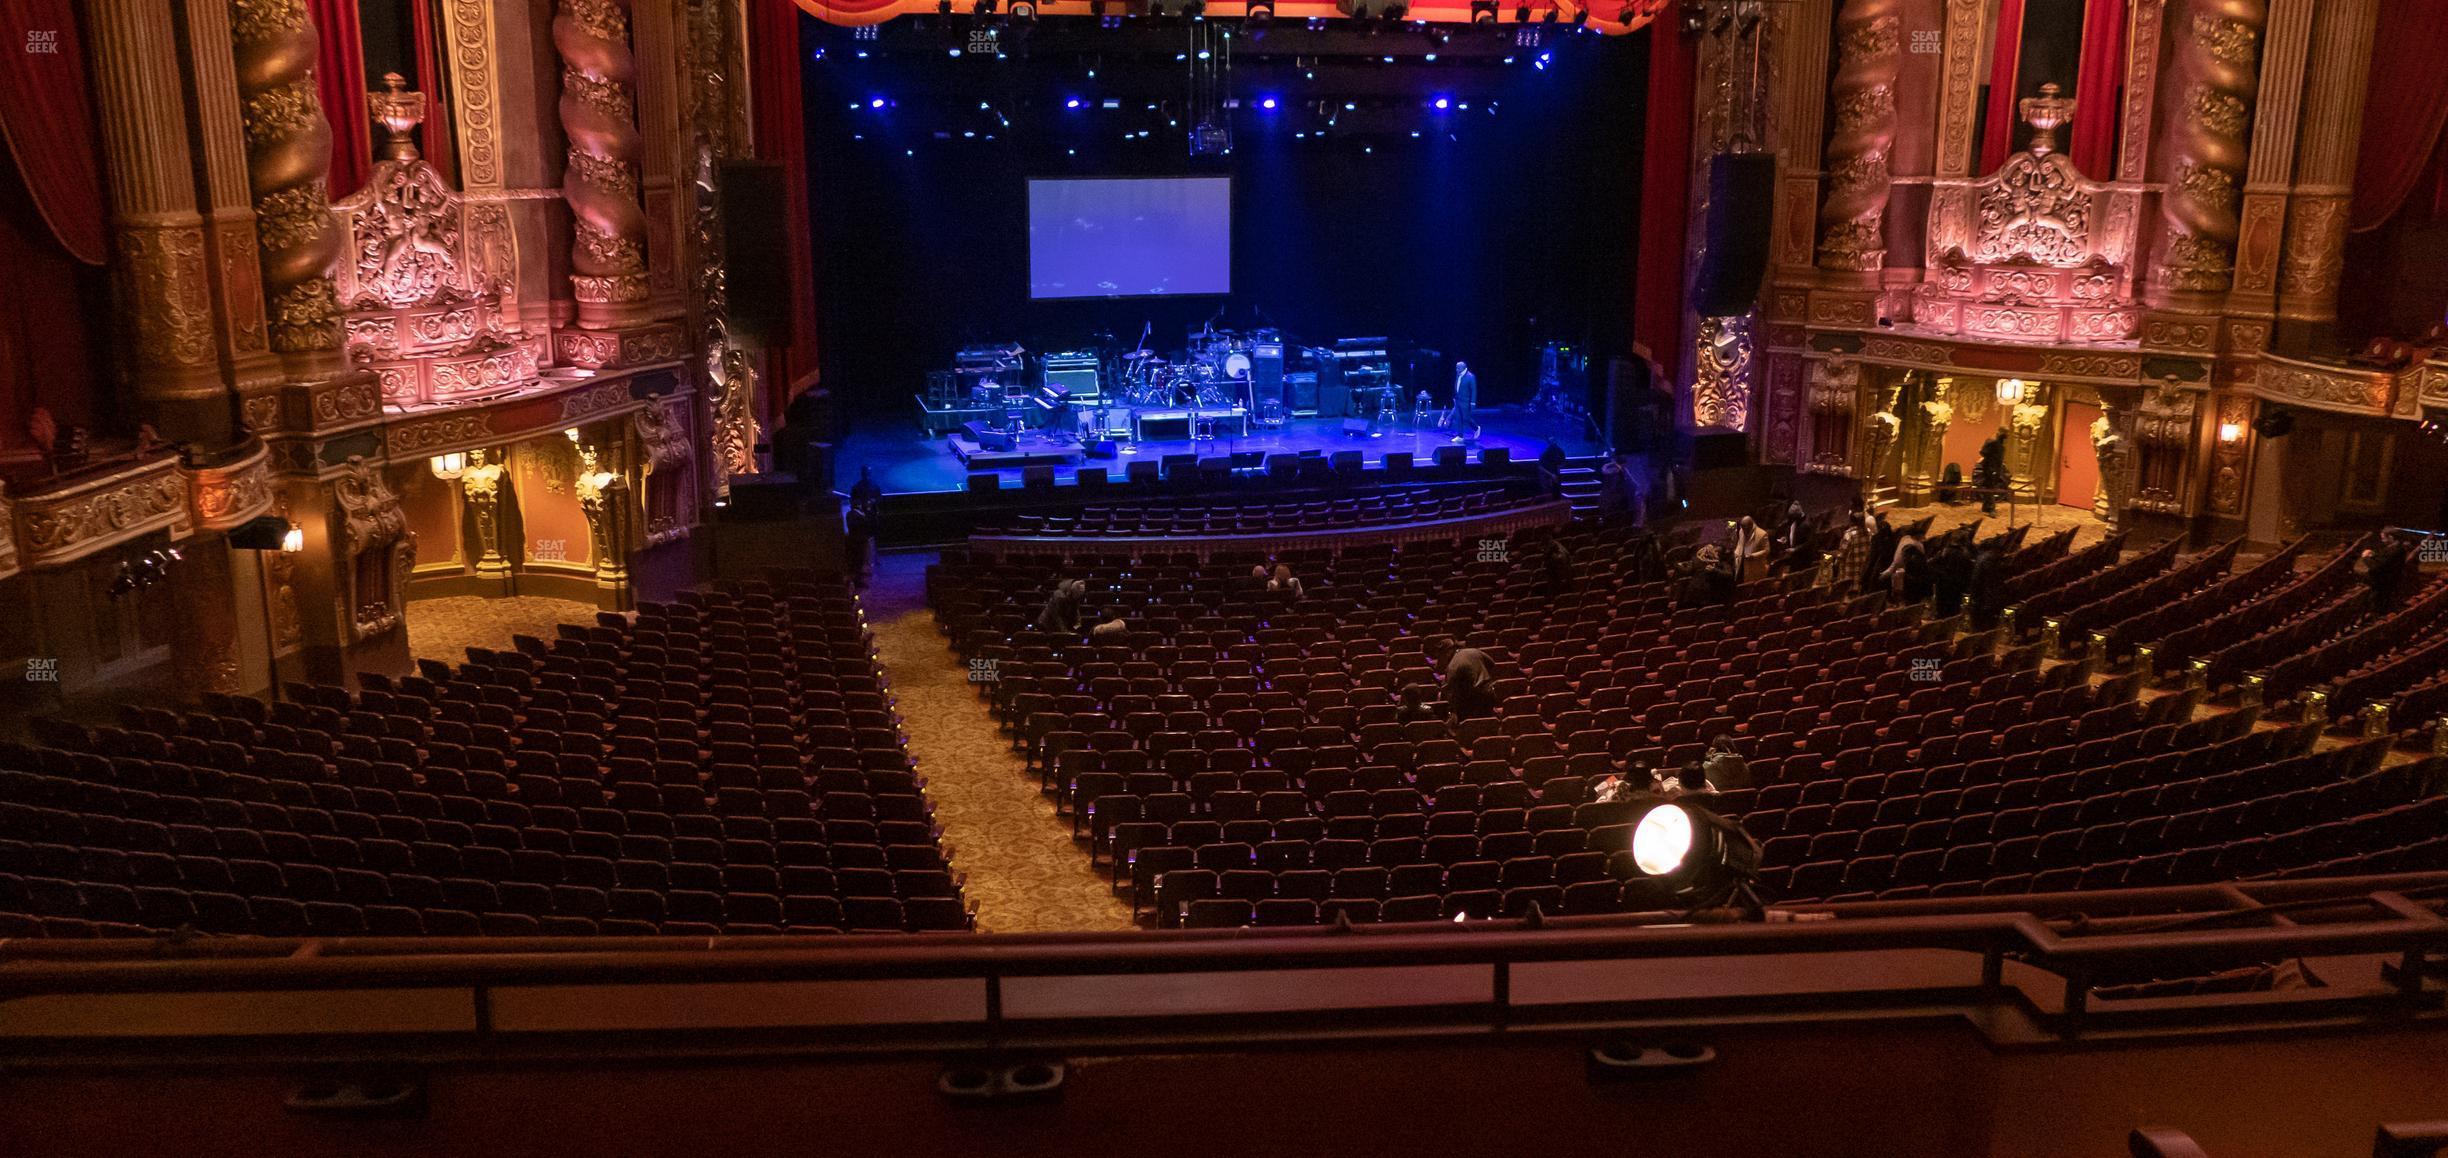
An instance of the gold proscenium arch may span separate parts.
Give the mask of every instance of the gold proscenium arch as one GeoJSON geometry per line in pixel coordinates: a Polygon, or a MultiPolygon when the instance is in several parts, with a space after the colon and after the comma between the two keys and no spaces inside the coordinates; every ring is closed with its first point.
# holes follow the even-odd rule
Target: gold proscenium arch
{"type": "MultiPolygon", "coordinates": [[[[1646,26],[1671,4],[1672,0],[1498,0],[1498,24],[1514,25],[1516,10],[1527,1],[1533,25],[1546,22],[1549,8],[1557,9],[1557,23],[1567,24],[1586,11],[1589,28],[1611,35],[1630,33],[1646,26]]],[[[818,0],[795,0],[799,7],[819,19],[838,25],[876,25],[902,15],[930,15],[939,12],[939,0],[853,0],[831,4],[818,0]]],[[[1264,0],[1212,0],[1204,6],[1203,16],[1220,19],[1244,19],[1252,7],[1270,10],[1276,20],[1349,19],[1333,2],[1290,2],[1269,4],[1264,0]]],[[[1470,0],[1417,0],[1409,5],[1404,21],[1469,25],[1475,17],[1470,0]]],[[[1034,0],[1036,17],[1092,16],[1091,0],[1034,0]]],[[[1145,0],[1102,0],[1102,13],[1109,15],[1142,15],[1145,0]]],[[[974,10],[972,0],[953,0],[952,13],[965,16],[974,10]]],[[[1008,0],[998,0],[997,11],[1008,9],[1008,0]]]]}

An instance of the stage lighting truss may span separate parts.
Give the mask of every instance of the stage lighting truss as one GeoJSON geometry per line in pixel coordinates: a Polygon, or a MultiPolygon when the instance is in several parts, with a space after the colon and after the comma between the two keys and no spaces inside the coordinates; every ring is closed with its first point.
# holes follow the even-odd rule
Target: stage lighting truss
{"type": "Polygon", "coordinates": [[[1632,829],[1630,853],[1636,870],[1692,910],[1733,905],[1755,912],[1762,906],[1755,893],[1760,857],[1759,846],[1740,826],[1688,798],[1643,797],[1632,829]]]}

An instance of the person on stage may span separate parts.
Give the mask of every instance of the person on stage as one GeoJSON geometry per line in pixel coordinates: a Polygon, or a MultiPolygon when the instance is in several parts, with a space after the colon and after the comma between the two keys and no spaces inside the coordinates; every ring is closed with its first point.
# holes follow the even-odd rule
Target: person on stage
{"type": "Polygon", "coordinates": [[[1475,420],[1476,393],[1476,379],[1466,362],[1457,361],[1452,410],[1452,426],[1454,434],[1450,441],[1458,445],[1476,441],[1479,429],[1475,420]]]}

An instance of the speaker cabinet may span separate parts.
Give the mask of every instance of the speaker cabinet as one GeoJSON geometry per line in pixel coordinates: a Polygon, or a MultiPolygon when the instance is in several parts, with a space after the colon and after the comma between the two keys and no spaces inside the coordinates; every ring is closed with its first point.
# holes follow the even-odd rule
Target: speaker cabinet
{"type": "Polygon", "coordinates": [[[1756,300],[1768,265],[1775,171],[1774,155],[1766,153],[1720,153],[1711,158],[1710,195],[1706,225],[1706,250],[1694,288],[1695,311],[1705,318],[1747,314],[1756,300]]]}
{"type": "Polygon", "coordinates": [[[723,248],[730,331],[754,346],[771,349],[793,343],[788,246],[781,243],[792,223],[788,220],[790,200],[783,166],[777,161],[736,161],[722,164],[718,179],[719,207],[725,225],[723,248]]]}

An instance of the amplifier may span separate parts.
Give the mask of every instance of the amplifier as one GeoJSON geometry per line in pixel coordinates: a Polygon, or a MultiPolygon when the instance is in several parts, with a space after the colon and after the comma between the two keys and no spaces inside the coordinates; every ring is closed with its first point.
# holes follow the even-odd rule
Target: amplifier
{"type": "Polygon", "coordinates": [[[1319,388],[1318,373],[1303,371],[1283,374],[1282,382],[1288,410],[1296,416],[1315,417],[1319,409],[1319,388]]]}

